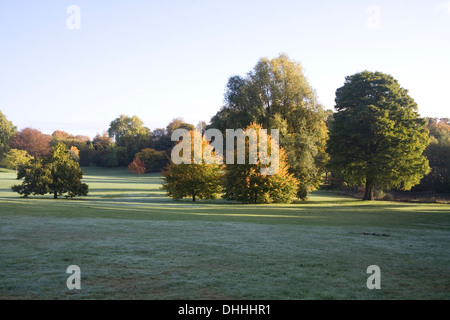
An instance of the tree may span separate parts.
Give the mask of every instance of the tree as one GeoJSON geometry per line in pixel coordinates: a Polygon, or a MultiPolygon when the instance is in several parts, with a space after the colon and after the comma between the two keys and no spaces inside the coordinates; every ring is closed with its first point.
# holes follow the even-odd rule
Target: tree
{"type": "Polygon", "coordinates": [[[136,116],[129,117],[125,115],[121,115],[111,122],[109,127],[108,132],[109,137],[114,138],[117,146],[125,148],[128,159],[127,163],[131,162],[134,158],[135,154],[144,148],[150,146],[150,140],[151,132],[149,128],[143,126],[143,121],[136,116]]]}
{"type": "Polygon", "coordinates": [[[23,150],[27,151],[31,156],[36,157],[45,157],[51,154],[51,149],[50,144],[51,136],[47,135],[36,129],[30,128],[25,128],[15,134],[13,138],[11,143],[11,147],[16,149],[23,150]]]}
{"type": "Polygon", "coordinates": [[[150,146],[154,149],[160,151],[166,151],[168,154],[172,148],[174,144],[171,140],[171,136],[169,136],[166,129],[164,128],[158,128],[152,131],[150,146]]]}
{"type": "Polygon", "coordinates": [[[79,141],[85,142],[85,143],[90,141],[90,137],[83,135],[77,135],[76,134],[75,139],[79,141]]]}
{"type": "Polygon", "coordinates": [[[428,122],[427,126],[429,130],[432,141],[442,144],[450,145],[450,123],[449,119],[445,118],[439,119],[432,118],[428,118],[427,120],[428,122]]]}
{"type": "MultiPolygon", "coordinates": [[[[298,182],[293,174],[289,173],[289,166],[287,163],[287,156],[283,149],[279,147],[278,169],[275,174],[265,175],[261,173],[261,167],[267,167],[267,164],[262,164],[259,158],[255,164],[249,163],[249,143],[247,140],[246,144],[245,157],[246,159],[245,164],[227,164],[225,168],[225,174],[224,185],[225,193],[224,198],[230,200],[235,200],[244,203],[291,203],[296,196],[298,186],[298,182]]],[[[252,124],[244,130],[254,129],[256,133],[259,143],[256,152],[259,153],[261,146],[261,140],[258,133],[263,126],[252,124]]],[[[271,136],[267,137],[268,154],[271,152],[271,136]]]]}
{"type": "Polygon", "coordinates": [[[96,151],[102,151],[114,146],[115,144],[112,139],[112,138],[108,136],[106,132],[104,132],[103,135],[97,134],[94,138],[92,142],[93,146],[94,147],[96,151]]]}
{"type": "Polygon", "coordinates": [[[167,125],[166,130],[168,136],[170,137],[175,130],[178,129],[182,129],[193,130],[194,128],[194,126],[192,124],[185,122],[183,118],[175,118],[167,125]]]}
{"type": "Polygon", "coordinates": [[[12,122],[7,120],[4,114],[0,111],[0,161],[10,149],[10,145],[12,139],[16,133],[17,129],[13,124],[12,122]]]}
{"type": "Polygon", "coordinates": [[[315,92],[309,84],[299,63],[290,60],[286,55],[282,54],[277,58],[270,60],[263,57],[245,77],[235,76],[229,78],[225,95],[225,105],[211,120],[210,128],[216,128],[220,130],[245,128],[253,122],[261,124],[264,129],[280,129],[280,144],[286,152],[290,169],[299,183],[297,196],[302,199],[306,199],[309,193],[319,186],[327,158],[325,151],[327,136],[327,129],[325,123],[327,115],[323,108],[319,103],[315,92]]]}
{"type": "Polygon", "coordinates": [[[83,174],[78,163],[72,160],[69,152],[64,144],[60,143],[52,148],[52,154],[48,157],[31,160],[29,164],[24,166],[19,167],[17,179],[24,179],[21,185],[12,186],[12,190],[26,197],[32,194],[36,195],[38,194],[43,195],[48,193],[53,194],[55,200],[60,195],[67,193],[66,197],[85,196],[88,192],[88,185],[81,182],[83,174]]]}
{"type": "Polygon", "coordinates": [[[80,149],[80,160],[79,162],[80,166],[91,166],[95,165],[94,159],[95,161],[96,152],[91,141],[87,141],[84,146],[80,149]]]}
{"type": "Polygon", "coordinates": [[[365,185],[364,200],[374,200],[374,187],[409,189],[420,182],[421,178],[429,172],[428,162],[423,152],[429,142],[428,132],[425,121],[417,114],[417,105],[407,92],[392,76],[378,72],[371,72],[365,71],[347,77],[343,86],[336,91],[336,111],[330,132],[330,137],[327,149],[330,155],[329,165],[334,174],[350,184],[355,185],[365,185]]]}
{"type": "Polygon", "coordinates": [[[430,173],[421,180],[420,184],[414,187],[412,191],[429,191],[439,193],[450,193],[450,124],[449,120],[444,118],[440,119],[436,119],[428,118],[428,128],[430,132],[430,143],[425,150],[423,154],[427,157],[431,169],[430,173]]]}
{"type": "Polygon", "coordinates": [[[31,156],[24,150],[10,149],[3,160],[2,163],[6,168],[15,170],[17,171],[20,166],[22,166],[27,165],[30,161],[34,159],[35,158],[31,156]]]}
{"type": "Polygon", "coordinates": [[[52,133],[50,145],[51,147],[55,146],[60,142],[65,144],[70,150],[71,155],[73,159],[78,162],[83,166],[87,166],[93,163],[93,156],[94,152],[92,143],[89,137],[85,136],[77,135],[76,136],[60,130],[57,130],[52,133]]]}
{"type": "Polygon", "coordinates": [[[144,162],[141,160],[137,158],[135,158],[132,163],[128,166],[129,171],[138,175],[144,174],[146,172],[146,168],[144,162]]]}
{"type": "Polygon", "coordinates": [[[93,158],[95,165],[103,167],[109,167],[126,166],[128,161],[128,156],[126,148],[119,146],[113,145],[101,151],[97,151],[93,158]]]}
{"type": "Polygon", "coordinates": [[[17,175],[17,179],[24,179],[21,185],[14,185],[11,189],[15,192],[17,192],[27,198],[30,194],[37,195],[43,195],[51,192],[49,186],[52,182],[51,170],[48,165],[44,162],[42,158],[32,159],[26,166],[19,167],[17,175]]]}
{"type": "Polygon", "coordinates": [[[427,147],[424,152],[424,154],[427,158],[431,169],[429,174],[424,177],[419,184],[412,190],[417,191],[430,191],[438,193],[450,193],[450,144],[439,143],[438,141],[432,141],[427,147]]]}
{"type": "Polygon", "coordinates": [[[71,146],[69,151],[70,153],[71,158],[76,162],[79,162],[80,158],[80,150],[75,146],[71,146]]]}
{"type": "MultiPolygon", "coordinates": [[[[181,199],[185,197],[191,197],[194,202],[198,199],[216,199],[222,191],[222,165],[215,162],[210,163],[204,159],[199,163],[194,163],[194,140],[195,130],[191,130],[189,133],[191,141],[191,163],[185,163],[175,164],[172,160],[166,171],[163,171],[163,189],[166,190],[167,194],[174,199],[181,199]]],[[[201,147],[202,153],[209,147],[209,143],[202,137],[201,147]]],[[[214,157],[214,152],[209,153],[214,157]]]]}
{"type": "Polygon", "coordinates": [[[61,140],[71,138],[73,138],[70,134],[64,131],[60,130],[56,130],[52,133],[52,137],[57,140],[61,140]]]}
{"type": "Polygon", "coordinates": [[[136,154],[136,158],[142,161],[144,164],[146,172],[159,172],[169,165],[170,161],[166,151],[158,151],[154,149],[150,148],[143,148],[140,152],[136,154]]]}

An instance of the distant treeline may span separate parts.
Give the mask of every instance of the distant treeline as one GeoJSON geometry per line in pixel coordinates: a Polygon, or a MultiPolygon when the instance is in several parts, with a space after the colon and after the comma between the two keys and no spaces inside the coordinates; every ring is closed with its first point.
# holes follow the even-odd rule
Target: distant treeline
{"type": "MultiPolygon", "coordinates": [[[[13,168],[18,156],[13,150],[21,150],[26,152],[23,157],[32,157],[36,158],[50,156],[51,148],[61,142],[66,145],[69,150],[73,160],[78,161],[81,166],[115,167],[128,166],[136,157],[145,163],[147,172],[158,172],[168,165],[170,152],[174,144],[171,140],[172,131],[178,128],[194,129],[193,125],[185,122],[179,118],[175,119],[164,128],[158,128],[153,131],[143,126],[143,121],[136,116],[129,117],[122,115],[110,123],[110,128],[102,134],[98,134],[92,139],[86,136],[78,135],[73,135],[61,130],[54,131],[52,135],[47,135],[36,129],[27,128],[17,131],[11,123],[8,143],[2,145],[2,165],[13,168]],[[11,160],[5,163],[7,157],[11,160]]],[[[3,114],[0,114],[3,123],[7,121],[3,114]]]]}

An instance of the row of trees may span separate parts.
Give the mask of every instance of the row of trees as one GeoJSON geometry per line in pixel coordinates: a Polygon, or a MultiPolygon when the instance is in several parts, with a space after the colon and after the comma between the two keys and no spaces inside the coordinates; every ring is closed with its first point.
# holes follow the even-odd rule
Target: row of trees
{"type": "MultiPolygon", "coordinates": [[[[294,189],[297,197],[305,200],[309,193],[319,187],[325,175],[342,184],[365,186],[364,199],[373,199],[373,192],[376,187],[405,190],[428,190],[438,192],[449,192],[450,148],[450,119],[423,119],[419,116],[416,103],[392,76],[377,72],[363,72],[347,77],[343,86],[336,91],[336,112],[326,111],[318,102],[316,94],[307,81],[300,64],[291,60],[285,54],[273,59],[262,58],[246,76],[231,76],[226,87],[225,104],[212,118],[209,125],[202,123],[202,129],[215,128],[224,133],[228,129],[250,128],[255,125],[265,129],[279,129],[283,158],[286,163],[282,173],[283,179],[291,175],[296,188],[281,189],[275,181],[254,175],[255,168],[239,165],[223,168],[225,175],[220,184],[226,198],[247,202],[287,202],[292,199],[291,193],[294,189]],[[265,187],[243,197],[236,195],[250,189],[253,184],[265,187]],[[269,184],[280,193],[286,192],[287,196],[282,201],[267,189],[269,184]]],[[[102,135],[97,135],[92,141],[87,137],[70,135],[62,131],[55,131],[52,136],[47,136],[34,129],[27,128],[17,132],[15,127],[0,112],[0,157],[13,168],[33,159],[48,156],[51,147],[63,142],[67,148],[72,159],[81,165],[114,166],[127,166],[136,173],[147,172],[157,172],[169,165],[169,155],[174,145],[171,139],[172,132],[179,128],[193,130],[193,125],[177,118],[165,127],[151,132],[138,117],[122,115],[111,122],[109,129],[102,135]]],[[[165,175],[165,187],[169,194],[175,198],[186,195],[185,191],[176,191],[169,185],[212,185],[204,179],[195,184],[193,178],[196,169],[203,170],[202,166],[180,167],[171,164],[165,175]],[[171,171],[176,179],[171,180],[171,171]]],[[[196,188],[193,194],[191,189],[187,194],[195,199],[218,194],[216,189],[204,195],[196,188]]]]}
{"type": "MultiPolygon", "coordinates": [[[[263,163],[259,157],[255,163],[249,162],[250,154],[249,141],[246,141],[245,156],[245,164],[229,164],[223,165],[222,155],[216,155],[214,149],[210,154],[211,160],[215,159],[218,161],[205,161],[205,157],[201,163],[194,163],[194,142],[195,130],[191,130],[190,135],[191,143],[190,155],[191,163],[170,164],[167,170],[163,172],[164,180],[163,187],[173,199],[180,199],[186,197],[192,197],[193,202],[197,199],[214,199],[222,196],[228,200],[234,200],[244,203],[289,203],[297,196],[298,182],[290,171],[287,162],[287,155],[283,149],[279,148],[279,156],[276,160],[278,169],[275,174],[267,175],[261,173],[261,168],[266,168],[274,164],[263,163]]],[[[260,124],[251,124],[243,131],[255,130],[257,141],[261,141],[259,134],[260,124]]],[[[209,143],[203,135],[201,153],[205,156],[205,150],[210,147],[209,143]]],[[[269,134],[267,139],[268,152],[270,155],[272,142],[269,134]]],[[[256,155],[260,152],[261,145],[257,144],[256,155]]],[[[235,145],[234,155],[236,159],[237,153],[235,145]]]]}
{"type": "Polygon", "coordinates": [[[51,154],[52,147],[62,142],[70,151],[71,157],[82,166],[92,166],[109,167],[126,166],[137,157],[145,163],[146,172],[158,172],[168,165],[170,151],[173,146],[171,135],[174,129],[180,128],[193,129],[193,125],[185,122],[180,118],[175,119],[168,124],[166,128],[159,128],[152,132],[144,126],[142,120],[135,116],[130,117],[122,115],[112,121],[108,130],[101,135],[97,134],[92,140],[88,137],[79,135],[75,136],[60,130],[55,131],[52,135],[47,135],[36,129],[30,128],[25,128],[19,131],[0,111],[0,164],[11,169],[15,169],[27,159],[47,157],[51,154]]]}
{"type": "MultiPolygon", "coordinates": [[[[242,128],[253,122],[261,124],[266,129],[278,128],[280,132],[280,144],[286,151],[287,170],[296,180],[297,197],[303,199],[321,183],[324,174],[348,186],[365,186],[364,200],[374,200],[374,188],[409,190],[416,185],[416,190],[425,189],[437,192],[448,192],[450,175],[448,133],[449,119],[424,119],[419,116],[417,104],[392,76],[378,72],[363,72],[347,77],[343,86],[336,91],[335,113],[327,113],[317,101],[317,97],[304,76],[300,65],[282,55],[274,60],[263,59],[244,77],[234,76],[229,79],[225,96],[225,105],[211,120],[209,127],[222,130],[242,128]]],[[[225,177],[232,177],[229,184],[225,183],[225,199],[236,190],[248,192],[244,198],[233,197],[243,202],[278,202],[274,200],[264,201],[264,191],[259,190],[255,193],[263,197],[251,196],[249,181],[254,181],[255,170],[243,170],[245,166],[234,165],[225,169],[225,177]],[[238,174],[230,175],[235,167],[238,174]]],[[[170,169],[165,175],[166,190],[171,183],[170,169]]],[[[292,198],[288,196],[279,202],[289,202],[292,198]]],[[[278,193],[289,192],[285,189],[278,189],[278,193]]],[[[168,192],[177,198],[172,190],[168,192]]]]}

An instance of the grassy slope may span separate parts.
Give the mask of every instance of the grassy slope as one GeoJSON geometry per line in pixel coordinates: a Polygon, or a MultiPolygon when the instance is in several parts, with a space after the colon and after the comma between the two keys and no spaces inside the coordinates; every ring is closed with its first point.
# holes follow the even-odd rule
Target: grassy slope
{"type": "Polygon", "coordinates": [[[309,202],[289,205],[240,205],[219,200],[194,203],[187,201],[171,201],[160,189],[160,176],[155,174],[137,177],[122,169],[113,170],[86,168],[85,182],[90,186],[89,196],[82,199],[51,199],[51,195],[21,199],[8,188],[16,182],[12,171],[0,170],[0,298],[79,299],[382,299],[450,299],[450,205],[382,202],[368,203],[325,192],[314,193],[309,202]],[[69,291],[66,286],[66,267],[74,263],[81,268],[82,290],[69,291]],[[381,267],[382,290],[366,289],[367,267],[373,263],[381,267]]]}

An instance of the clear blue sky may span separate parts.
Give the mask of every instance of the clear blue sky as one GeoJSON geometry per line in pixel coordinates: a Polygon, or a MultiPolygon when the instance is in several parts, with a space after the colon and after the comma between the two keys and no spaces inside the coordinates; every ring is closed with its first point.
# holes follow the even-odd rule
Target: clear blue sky
{"type": "Polygon", "coordinates": [[[386,72],[394,76],[416,101],[422,116],[450,117],[450,80],[450,0],[388,1],[375,0],[365,1],[209,0],[160,1],[86,0],[25,1],[21,0],[0,0],[0,109],[18,128],[33,127],[49,134],[58,129],[74,134],[93,136],[106,130],[110,122],[121,114],[138,115],[150,129],[163,127],[175,117],[182,117],[188,122],[208,121],[221,108],[226,81],[232,75],[246,75],[261,57],[273,58],[282,53],[301,63],[312,87],[316,89],[320,101],[328,109],[333,109],[335,90],[342,85],[346,76],[365,70],[386,72]],[[66,9],[75,4],[80,10],[80,29],[69,29],[66,24],[75,16],[66,9]]]}

